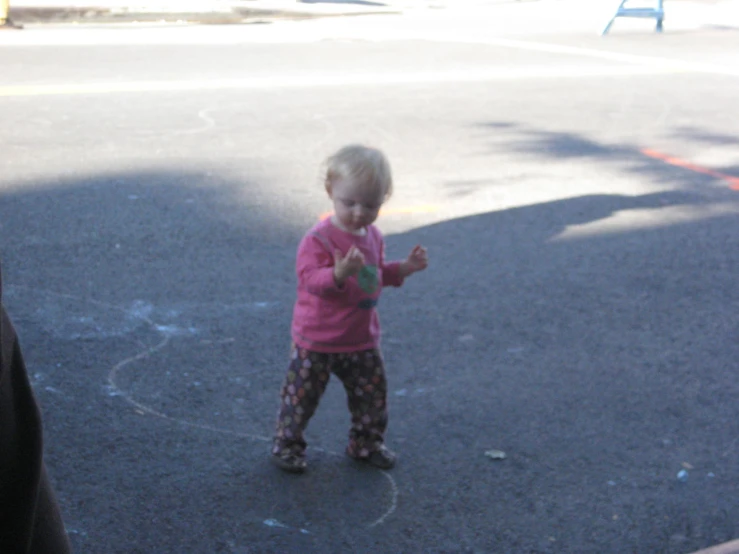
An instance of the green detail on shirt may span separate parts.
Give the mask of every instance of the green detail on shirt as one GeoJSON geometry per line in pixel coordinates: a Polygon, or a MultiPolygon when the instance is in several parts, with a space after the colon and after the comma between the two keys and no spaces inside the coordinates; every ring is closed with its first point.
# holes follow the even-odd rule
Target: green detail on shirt
{"type": "Polygon", "coordinates": [[[367,294],[372,295],[378,290],[379,285],[378,274],[378,270],[377,266],[365,265],[360,271],[357,277],[358,283],[361,289],[367,294]]]}

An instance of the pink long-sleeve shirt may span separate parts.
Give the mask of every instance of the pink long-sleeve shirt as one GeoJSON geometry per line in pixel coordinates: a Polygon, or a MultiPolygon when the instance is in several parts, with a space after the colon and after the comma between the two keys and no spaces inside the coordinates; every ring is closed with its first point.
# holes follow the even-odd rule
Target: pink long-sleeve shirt
{"type": "Polygon", "coordinates": [[[358,236],[339,229],[328,218],[318,224],[305,235],[298,248],[296,266],[298,280],[297,297],[293,313],[292,330],[293,341],[299,346],[317,352],[330,353],[353,352],[379,347],[381,330],[376,307],[383,286],[401,286],[403,282],[399,262],[384,262],[384,240],[379,230],[370,224],[364,236],[358,236]],[[333,274],[334,264],[334,251],[339,250],[344,256],[354,244],[365,256],[365,266],[358,275],[349,277],[340,289],[335,283],[333,274]]]}

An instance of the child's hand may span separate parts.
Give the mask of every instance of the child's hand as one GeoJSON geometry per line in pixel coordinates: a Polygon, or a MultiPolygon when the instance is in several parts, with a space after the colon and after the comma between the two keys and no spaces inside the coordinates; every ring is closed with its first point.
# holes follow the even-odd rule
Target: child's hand
{"type": "Polygon", "coordinates": [[[354,244],[344,257],[339,249],[334,251],[334,280],[338,286],[342,286],[347,278],[358,273],[365,264],[365,259],[363,254],[354,244]]]}
{"type": "Polygon", "coordinates": [[[416,245],[413,249],[406,260],[401,263],[401,270],[404,276],[408,276],[416,272],[426,269],[428,265],[428,257],[426,249],[420,245],[416,245]]]}

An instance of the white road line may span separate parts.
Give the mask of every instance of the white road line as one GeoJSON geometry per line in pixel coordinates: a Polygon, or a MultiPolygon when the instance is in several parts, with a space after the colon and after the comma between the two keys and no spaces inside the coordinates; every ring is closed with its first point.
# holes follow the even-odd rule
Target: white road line
{"type": "Polygon", "coordinates": [[[514,49],[591,58],[650,67],[661,72],[667,71],[705,73],[729,76],[739,76],[739,68],[735,68],[692,62],[668,58],[622,53],[596,49],[541,42],[502,38],[487,38],[437,37],[436,41],[471,44],[482,44],[514,49]]]}
{"type": "Polygon", "coordinates": [[[64,95],[88,95],[118,93],[214,90],[233,90],[295,88],[311,88],[345,86],[407,85],[445,83],[478,83],[491,81],[560,78],[617,77],[674,73],[686,71],[678,66],[663,67],[641,66],[575,66],[556,66],[502,67],[456,71],[396,74],[390,73],[366,73],[354,75],[338,74],[325,74],[270,76],[240,79],[105,82],[97,83],[65,83],[42,85],[13,85],[0,87],[0,97],[64,95]]]}

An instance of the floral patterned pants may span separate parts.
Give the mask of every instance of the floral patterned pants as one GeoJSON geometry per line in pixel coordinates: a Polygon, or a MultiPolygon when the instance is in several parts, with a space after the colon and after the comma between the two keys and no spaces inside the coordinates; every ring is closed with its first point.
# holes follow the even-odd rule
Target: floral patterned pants
{"type": "Polygon", "coordinates": [[[334,373],[342,382],[346,391],[351,419],[347,455],[356,458],[365,458],[382,446],[387,422],[387,385],[382,354],[376,349],[350,353],[316,353],[293,345],[290,364],[281,392],[281,401],[273,447],[273,454],[286,457],[292,455],[303,456],[306,448],[303,433],[315,411],[329,381],[330,374],[334,373]]]}

